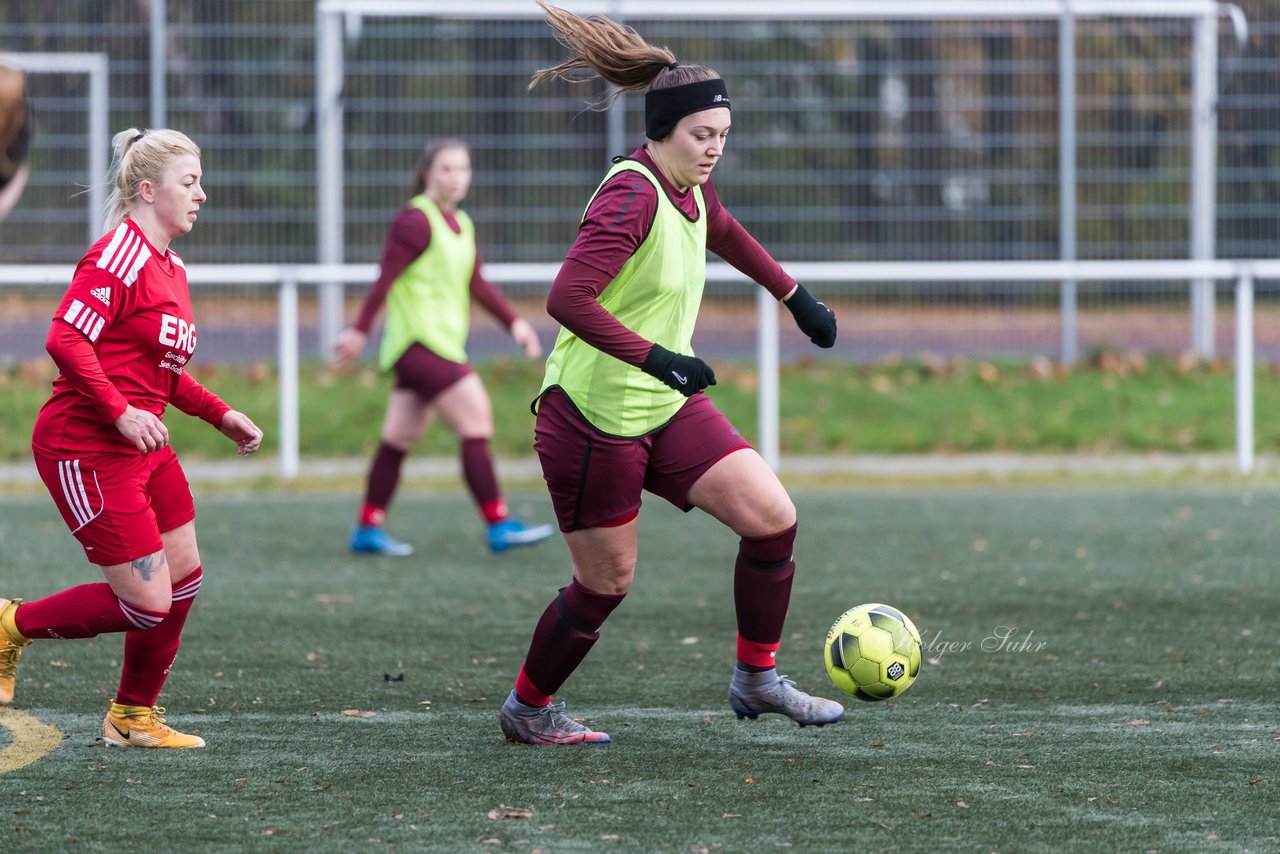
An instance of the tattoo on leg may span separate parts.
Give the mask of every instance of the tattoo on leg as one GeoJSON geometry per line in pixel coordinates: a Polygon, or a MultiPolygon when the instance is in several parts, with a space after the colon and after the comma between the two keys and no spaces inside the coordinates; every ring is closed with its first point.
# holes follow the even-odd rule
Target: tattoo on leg
{"type": "Polygon", "coordinates": [[[132,569],[139,574],[144,581],[149,581],[152,577],[158,573],[164,564],[161,553],[157,553],[133,560],[131,564],[132,569]]]}

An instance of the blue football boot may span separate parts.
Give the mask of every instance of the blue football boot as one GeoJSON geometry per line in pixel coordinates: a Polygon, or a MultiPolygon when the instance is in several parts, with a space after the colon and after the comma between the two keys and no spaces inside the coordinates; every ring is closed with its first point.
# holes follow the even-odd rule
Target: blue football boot
{"type": "Polygon", "coordinates": [[[400,542],[391,537],[381,527],[363,526],[356,526],[352,529],[349,546],[352,552],[358,554],[370,554],[397,557],[403,557],[411,555],[414,551],[412,545],[400,542]]]}
{"type": "Polygon", "coordinates": [[[514,547],[533,545],[550,538],[554,532],[550,524],[529,525],[515,518],[509,518],[489,525],[487,533],[488,547],[492,553],[502,553],[514,547]]]}

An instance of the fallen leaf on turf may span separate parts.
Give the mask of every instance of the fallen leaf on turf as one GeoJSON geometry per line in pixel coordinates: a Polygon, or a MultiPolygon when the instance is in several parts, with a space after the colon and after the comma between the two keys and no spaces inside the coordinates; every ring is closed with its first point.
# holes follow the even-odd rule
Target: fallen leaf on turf
{"type": "Polygon", "coordinates": [[[752,784],[755,782],[753,777],[745,777],[744,779],[744,783],[748,784],[752,784]]]}
{"type": "Polygon", "coordinates": [[[962,809],[966,809],[970,807],[966,802],[962,801],[957,801],[956,806],[962,809]]]}
{"type": "Polygon", "coordinates": [[[501,803],[498,808],[491,810],[487,813],[487,817],[492,820],[519,820],[531,818],[534,811],[530,808],[520,808],[509,806],[501,803]]]}
{"type": "Polygon", "coordinates": [[[1027,730],[1029,731],[1016,732],[1010,734],[1017,737],[1032,737],[1034,732],[1027,730]]]}
{"type": "Polygon", "coordinates": [[[368,718],[375,716],[377,712],[371,711],[365,711],[354,709],[346,709],[341,711],[341,715],[349,717],[368,718]]]}
{"type": "Polygon", "coordinates": [[[878,740],[871,743],[870,747],[877,749],[883,749],[885,746],[885,742],[882,740],[878,740]]]}
{"type": "Polygon", "coordinates": [[[1258,776],[1259,777],[1254,777],[1249,780],[1249,785],[1256,785],[1266,781],[1264,777],[1258,776]]]}

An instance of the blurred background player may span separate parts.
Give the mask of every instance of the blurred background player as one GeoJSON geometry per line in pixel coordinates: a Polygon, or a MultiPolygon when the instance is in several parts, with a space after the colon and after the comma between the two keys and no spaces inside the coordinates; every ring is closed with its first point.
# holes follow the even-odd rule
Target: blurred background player
{"type": "Polygon", "coordinates": [[[834,346],[836,316],[785,273],[720,203],[709,176],[724,150],[731,122],[729,92],[716,71],[678,64],[674,55],[603,16],[584,18],[542,3],[553,27],[573,58],[535,74],[531,86],[549,78],[584,79],[573,72],[585,69],[626,91],[645,91],[646,142],[626,158],[618,158],[589,203],[574,244],[548,295],[548,312],[564,326],[550,356],[537,410],[535,444],[573,563],[573,579],[543,611],[515,686],[500,711],[500,725],[510,741],[538,744],[603,743],[610,738],[572,719],[550,700],[598,639],[600,627],[630,589],[637,558],[637,518],[644,489],[686,511],[698,506],[741,537],[733,582],[737,622],[737,663],[729,689],[729,704],[741,719],[777,712],[804,726],[834,723],[844,715],[841,704],[803,693],[773,668],[793,583],[796,510],[779,479],[702,392],[716,381],[712,370],[690,347],[705,280],[707,248],[783,300],[802,331],[821,347],[834,346]]]}
{"type": "Polygon", "coordinates": [[[406,557],[413,547],[394,539],[381,527],[399,481],[404,459],[437,415],[459,439],[463,478],[487,526],[487,545],[494,553],[543,541],[552,535],[551,525],[530,526],[510,516],[498,484],[488,442],[493,434],[492,407],[483,383],[467,364],[466,344],[472,298],[504,326],[530,359],[540,358],[543,351],[533,326],[518,316],[495,285],[484,278],[471,219],[458,206],[469,190],[472,172],[468,146],[458,139],[442,139],[428,142],[418,165],[412,199],[393,221],[383,250],[379,277],[368,293],[356,322],[340,333],[334,347],[334,366],[344,370],[358,357],[383,302],[387,307],[379,365],[395,375],[381,434],[381,441],[370,466],[364,501],[349,541],[352,552],[406,557]]]}
{"type": "Polygon", "coordinates": [[[33,129],[30,102],[26,97],[24,72],[0,63],[0,220],[4,219],[16,205],[22,193],[29,171],[28,157],[33,129]]]}
{"type": "Polygon", "coordinates": [[[106,232],[81,259],[49,329],[46,348],[60,370],[51,395],[36,419],[32,443],[37,469],[70,530],[107,581],[74,587],[35,601],[0,599],[0,704],[13,701],[18,654],[32,640],[86,638],[109,632],[125,632],[122,676],[101,731],[106,744],[130,747],[184,748],[205,746],[203,739],[167,727],[156,701],[177,654],[185,621],[202,582],[192,494],[161,417],[169,404],[212,425],[237,444],[241,456],[258,450],[263,434],[252,421],[200,385],[185,369],[194,353],[197,336],[183,261],[170,249],[170,240],[190,232],[205,201],[199,148],[179,131],[130,129],[114,136],[106,232]]]}

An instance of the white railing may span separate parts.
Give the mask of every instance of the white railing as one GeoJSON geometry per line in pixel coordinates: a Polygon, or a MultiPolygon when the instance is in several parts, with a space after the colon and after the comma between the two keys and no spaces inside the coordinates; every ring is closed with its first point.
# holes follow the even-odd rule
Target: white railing
{"type": "MultiPolygon", "coordinates": [[[[1238,471],[1247,475],[1254,468],[1254,388],[1253,292],[1255,280],[1280,280],[1280,260],[1047,261],[1007,262],[832,262],[784,264],[785,269],[799,281],[812,284],[829,283],[1023,282],[1027,283],[1107,281],[1232,281],[1235,287],[1235,448],[1238,471]]],[[[194,265],[187,270],[191,284],[276,287],[278,291],[279,401],[280,476],[293,480],[300,471],[298,396],[299,383],[298,286],[327,283],[368,283],[378,276],[375,264],[317,265],[194,265]]],[[[761,288],[757,297],[758,415],[758,451],[775,470],[779,465],[778,304],[761,288]]],[[[67,285],[74,267],[55,265],[0,265],[0,286],[67,285]]],[[[486,265],[486,276],[498,284],[521,282],[552,282],[559,268],[558,264],[494,264],[486,265]]],[[[746,282],[746,277],[723,263],[708,265],[707,282],[746,282]]]]}

